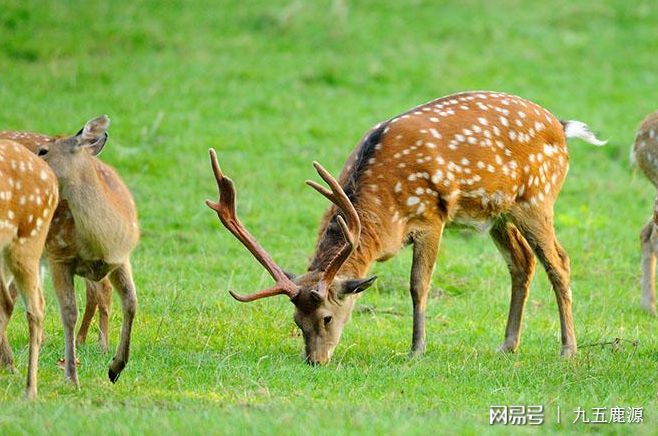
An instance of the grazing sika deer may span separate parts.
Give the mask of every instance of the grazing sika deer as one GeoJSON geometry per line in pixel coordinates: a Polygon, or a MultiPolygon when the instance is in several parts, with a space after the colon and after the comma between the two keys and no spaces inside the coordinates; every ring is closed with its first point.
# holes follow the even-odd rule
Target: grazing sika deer
{"type": "MultiPolygon", "coordinates": [[[[658,193],[657,195],[653,215],[642,230],[640,236],[642,248],[642,297],[641,306],[651,314],[656,315],[656,299],[655,280],[656,258],[658,251],[658,193]]],[[[637,131],[634,145],[631,152],[631,160],[646,176],[658,190],[658,110],[645,118],[637,131]]]]}
{"type": "Polygon", "coordinates": [[[95,157],[102,149],[108,137],[109,118],[101,116],[87,122],[76,135],[41,144],[35,153],[44,159],[53,170],[59,182],[60,201],[48,235],[46,250],[55,290],[58,298],[65,336],[65,373],[72,383],[78,386],[74,339],[74,330],[77,318],[77,310],[74,289],[74,276],[78,275],[94,282],[100,282],[107,276],[121,298],[123,314],[120,342],[109,369],[108,376],[115,383],[129,358],[130,337],[137,303],[136,292],[129,258],[139,239],[136,208],[129,190],[115,171],[95,157]]]}
{"type": "Polygon", "coordinates": [[[27,382],[25,394],[30,400],[37,397],[37,373],[39,353],[43,332],[44,303],[39,274],[39,264],[50,225],[58,200],[58,190],[57,179],[47,164],[16,142],[0,139],[0,249],[2,253],[0,260],[0,334],[2,338],[2,364],[13,369],[13,360],[6,336],[6,328],[13,309],[14,299],[10,286],[13,281],[25,302],[30,338],[27,382]]]}
{"type": "Polygon", "coordinates": [[[315,251],[306,274],[291,279],[258,244],[240,222],[235,211],[235,192],[232,181],[223,175],[212,149],[211,160],[220,195],[218,203],[207,201],[208,206],[216,211],[224,226],[234,234],[269,272],[277,283],[271,288],[246,296],[230,293],[235,299],[245,302],[280,294],[286,294],[295,306],[294,320],[303,333],[307,362],[320,365],[329,361],[352,310],[356,295],[369,287],[376,277],[364,278],[373,262],[389,259],[408,243],[414,245],[410,288],[413,305],[412,356],[425,351],[425,312],[432,274],[444,226],[451,223],[471,225],[480,229],[490,229],[490,234],[508,265],[512,281],[512,293],[503,351],[517,351],[523,312],[535,266],[533,251],[545,267],[557,298],[561,327],[561,355],[573,355],[577,348],[572,316],[569,259],[555,237],[553,225],[553,206],[568,169],[567,138],[577,137],[596,145],[602,145],[583,123],[576,121],[561,122],[547,110],[529,101],[507,94],[488,92],[466,92],[445,97],[417,107],[399,116],[379,124],[366,134],[349,158],[337,181],[316,162],[315,168],[330,190],[310,181],[306,182],[333,203],[323,218],[315,251]]]}
{"type": "MultiPolygon", "coordinates": [[[[81,344],[85,343],[90,325],[97,308],[99,312],[99,344],[102,350],[106,352],[109,350],[109,316],[111,308],[112,298],[112,287],[108,278],[104,278],[99,282],[95,282],[85,279],[86,287],[86,305],[80,328],[76,337],[76,343],[81,344]]],[[[41,145],[54,143],[57,139],[61,139],[64,136],[51,136],[32,132],[2,131],[0,134],[0,139],[6,139],[15,141],[26,147],[35,154],[41,145]]],[[[61,204],[58,209],[58,213],[55,218],[58,222],[63,219],[72,219],[66,204],[61,204]]],[[[6,346],[3,340],[0,344],[0,359],[3,358],[2,348],[6,346]]],[[[57,240],[56,244],[64,244],[65,242],[57,240]]]]}

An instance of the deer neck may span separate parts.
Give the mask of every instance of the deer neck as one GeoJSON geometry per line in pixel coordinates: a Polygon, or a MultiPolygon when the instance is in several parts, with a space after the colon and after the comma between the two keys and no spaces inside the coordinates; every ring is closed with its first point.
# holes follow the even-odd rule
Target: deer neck
{"type": "MultiPolygon", "coordinates": [[[[365,277],[374,261],[381,257],[382,238],[386,238],[386,229],[376,225],[381,221],[375,211],[361,207],[357,207],[357,212],[361,220],[362,227],[359,241],[350,257],[345,262],[339,271],[339,275],[356,278],[361,278],[365,277]]],[[[331,261],[345,244],[345,239],[336,221],[336,214],[333,207],[328,213],[320,232],[320,236],[316,248],[315,253],[309,266],[308,270],[325,270],[331,261]]]]}
{"type": "Polygon", "coordinates": [[[125,245],[122,240],[130,236],[130,232],[126,225],[124,217],[115,209],[107,194],[107,189],[94,167],[94,163],[92,160],[89,165],[77,172],[72,178],[60,178],[60,195],[62,200],[66,200],[74,221],[78,242],[82,249],[82,257],[89,259],[102,259],[110,263],[117,263],[123,261],[124,251],[121,247],[125,245]]]}

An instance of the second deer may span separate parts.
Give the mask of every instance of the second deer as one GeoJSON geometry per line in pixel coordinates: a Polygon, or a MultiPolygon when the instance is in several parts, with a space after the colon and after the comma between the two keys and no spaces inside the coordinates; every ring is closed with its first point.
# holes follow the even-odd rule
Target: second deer
{"type": "Polygon", "coordinates": [[[74,291],[74,276],[78,275],[93,282],[102,282],[107,277],[120,296],[123,312],[123,319],[119,345],[108,372],[109,379],[115,383],[128,361],[132,327],[137,305],[136,291],[129,257],[139,241],[139,232],[136,207],[129,190],[115,171],[95,157],[102,151],[108,137],[109,117],[101,116],[87,122],[83,128],[75,135],[41,143],[36,150],[36,154],[45,160],[55,173],[59,182],[60,201],[53,219],[46,243],[46,252],[55,290],[59,303],[65,338],[65,372],[68,379],[78,386],[74,331],[78,314],[74,291]]]}
{"type": "Polygon", "coordinates": [[[307,182],[334,204],[324,214],[314,254],[306,272],[297,278],[290,278],[272,259],[242,225],[235,212],[235,190],[232,181],[224,176],[212,150],[211,160],[220,195],[219,202],[208,202],[226,228],[236,236],[268,271],[276,282],[274,287],[246,296],[231,293],[239,301],[246,302],[276,295],[287,295],[295,307],[294,320],[303,333],[307,362],[320,365],[329,361],[354,306],[356,295],[369,287],[376,277],[365,277],[373,262],[392,258],[404,245],[414,245],[410,284],[413,309],[412,355],[425,352],[425,313],[432,275],[444,227],[450,223],[470,225],[482,230],[487,229],[506,262],[511,276],[511,301],[504,342],[499,349],[512,352],[517,350],[523,313],[535,267],[534,251],[547,272],[557,300],[561,329],[561,355],[573,355],[577,348],[572,312],[569,258],[556,239],[553,223],[553,206],[568,170],[567,138],[577,137],[596,145],[603,145],[582,122],[559,120],[547,110],[519,97],[495,92],[466,92],[437,99],[377,125],[366,134],[347,161],[337,181],[316,162],[314,167],[331,189],[307,182]]]}
{"type": "MultiPolygon", "coordinates": [[[[656,305],[655,273],[656,265],[656,257],[658,253],[658,194],[657,194],[652,215],[640,234],[642,250],[642,293],[641,306],[651,314],[655,316],[657,312],[656,305]]],[[[650,114],[644,119],[636,133],[636,138],[631,153],[631,160],[646,176],[653,185],[658,189],[658,111],[650,114]]]]}
{"type": "MultiPolygon", "coordinates": [[[[85,344],[89,328],[97,309],[99,316],[99,330],[98,343],[103,351],[109,351],[109,319],[112,301],[112,285],[107,277],[97,283],[85,278],[86,292],[86,304],[80,327],[76,336],[76,344],[85,344]]],[[[53,136],[32,132],[10,131],[1,131],[0,138],[17,142],[36,154],[40,146],[53,143],[64,136],[53,136]]],[[[55,218],[57,223],[73,219],[66,204],[61,204],[55,218]]],[[[54,243],[60,245],[66,242],[58,238],[54,243]]],[[[0,358],[7,354],[0,351],[0,358]]],[[[5,347],[6,343],[1,342],[0,347],[5,347]]]]}
{"type": "Polygon", "coordinates": [[[56,177],[47,165],[18,143],[7,140],[0,140],[0,253],[0,339],[2,337],[1,362],[3,366],[13,369],[13,360],[11,350],[7,341],[5,331],[13,310],[15,297],[10,288],[14,282],[19,293],[25,301],[30,338],[28,371],[25,395],[32,400],[37,394],[37,371],[39,354],[43,333],[44,302],[39,274],[39,263],[44,247],[50,223],[57,205],[58,195],[58,187],[56,177]]]}

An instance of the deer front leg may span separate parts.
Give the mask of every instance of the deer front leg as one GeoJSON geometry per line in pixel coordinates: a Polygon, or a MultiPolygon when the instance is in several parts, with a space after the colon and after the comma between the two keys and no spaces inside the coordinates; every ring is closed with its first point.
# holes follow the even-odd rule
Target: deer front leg
{"type": "Polygon", "coordinates": [[[658,233],[652,218],[642,230],[640,236],[642,248],[642,297],[641,306],[651,314],[656,315],[656,302],[655,279],[656,257],[656,251],[658,251],[658,233]]]}
{"type": "Polygon", "coordinates": [[[43,332],[44,300],[40,285],[38,273],[39,271],[38,258],[31,262],[15,265],[14,274],[16,284],[21,293],[26,305],[26,313],[29,329],[29,346],[28,369],[25,397],[29,399],[35,399],[37,395],[37,373],[39,354],[43,332]]]}
{"type": "Polygon", "coordinates": [[[65,342],[65,355],[64,366],[66,378],[70,380],[74,386],[79,387],[76,364],[76,353],[74,339],[74,331],[77,318],[77,308],[74,290],[73,271],[73,267],[69,264],[51,261],[50,266],[53,283],[59,304],[61,318],[64,330],[65,342]]]}
{"type": "Polygon", "coordinates": [[[111,272],[109,277],[112,284],[119,294],[121,301],[123,312],[123,317],[120,340],[116,353],[109,367],[108,376],[110,380],[114,383],[116,382],[127,363],[129,358],[130,340],[131,332],[137,304],[136,289],[133,281],[131,268],[130,264],[127,262],[111,272]]]}
{"type": "Polygon", "coordinates": [[[15,373],[16,371],[14,364],[13,355],[6,333],[6,327],[12,315],[15,303],[17,291],[14,283],[10,284],[7,289],[0,279],[0,366],[1,366],[11,373],[15,373]]]}
{"type": "Polygon", "coordinates": [[[422,355],[425,351],[426,347],[425,322],[425,313],[428,295],[431,285],[431,279],[440,243],[443,226],[443,222],[434,229],[424,231],[414,234],[413,239],[413,258],[411,271],[410,290],[413,306],[413,326],[412,345],[410,355],[415,356],[422,355]]]}
{"type": "Polygon", "coordinates": [[[511,299],[504,343],[499,347],[499,351],[506,352],[516,352],[518,348],[523,315],[525,306],[529,292],[530,285],[534,272],[536,261],[531,249],[527,242],[516,227],[511,222],[503,222],[495,224],[490,233],[499,251],[507,263],[511,278],[511,299]]]}

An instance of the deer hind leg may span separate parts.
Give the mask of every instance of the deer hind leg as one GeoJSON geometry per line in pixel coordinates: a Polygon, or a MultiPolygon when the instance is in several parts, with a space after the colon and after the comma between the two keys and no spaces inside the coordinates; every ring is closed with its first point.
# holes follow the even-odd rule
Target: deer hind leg
{"type": "Polygon", "coordinates": [[[65,354],[64,365],[65,375],[77,388],[79,385],[76,364],[76,353],[74,339],[74,331],[78,313],[77,308],[74,290],[73,269],[71,265],[57,262],[50,262],[50,268],[55,290],[59,304],[61,318],[64,330],[65,342],[65,354]]]}
{"type": "Polygon", "coordinates": [[[529,209],[531,210],[518,211],[514,217],[515,223],[531,246],[546,271],[555,293],[559,312],[561,328],[561,356],[570,358],[577,350],[577,346],[572,311],[572,292],[570,286],[570,265],[568,255],[558,242],[554,232],[552,214],[547,214],[539,209],[529,209]]]}
{"type": "Polygon", "coordinates": [[[97,293],[97,301],[99,313],[99,344],[102,350],[105,352],[109,351],[109,318],[111,310],[113,288],[109,278],[105,278],[97,283],[96,291],[97,293]]]}
{"type": "Polygon", "coordinates": [[[651,314],[656,315],[656,297],[655,282],[656,254],[658,251],[658,229],[652,218],[642,230],[640,236],[642,248],[642,295],[641,306],[651,314]]]}
{"type": "Polygon", "coordinates": [[[500,253],[506,261],[511,278],[511,300],[505,334],[505,342],[499,347],[499,351],[508,352],[516,352],[518,348],[523,315],[530,288],[531,281],[533,277],[536,263],[534,255],[528,243],[514,224],[508,221],[502,221],[495,224],[490,233],[500,253]]]}
{"type": "Polygon", "coordinates": [[[97,294],[96,283],[85,278],[86,292],[86,300],[85,309],[79,330],[76,337],[76,345],[85,344],[89,328],[97,307],[97,294]]]}
{"type": "Polygon", "coordinates": [[[136,310],[137,302],[136,291],[132,276],[131,265],[127,262],[110,273],[109,278],[112,284],[119,294],[121,301],[123,313],[123,317],[120,340],[116,353],[109,367],[108,376],[111,382],[115,383],[119,377],[121,372],[125,367],[129,358],[130,341],[132,326],[136,310]]]}
{"type": "Polygon", "coordinates": [[[95,282],[85,278],[86,290],[86,305],[81,324],[76,339],[76,344],[84,344],[86,340],[91,323],[96,312],[96,308],[98,308],[99,318],[99,337],[98,341],[101,348],[106,353],[109,349],[109,314],[111,309],[112,295],[112,285],[107,277],[98,282],[95,282]]]}
{"type": "Polygon", "coordinates": [[[12,315],[16,298],[17,292],[14,282],[7,286],[0,279],[0,366],[12,373],[16,372],[14,363],[12,350],[6,334],[7,325],[12,315]]]}
{"type": "Polygon", "coordinates": [[[413,257],[410,282],[410,290],[413,306],[413,327],[412,344],[410,356],[422,355],[425,351],[426,347],[425,322],[425,313],[427,300],[431,285],[431,279],[440,243],[443,227],[442,221],[437,228],[419,232],[413,235],[413,257]]]}
{"type": "Polygon", "coordinates": [[[17,288],[25,302],[27,319],[29,328],[29,347],[28,370],[25,395],[29,400],[37,397],[37,376],[39,353],[43,331],[44,300],[40,285],[39,272],[39,257],[33,258],[34,247],[30,245],[22,245],[14,244],[11,251],[9,268],[14,276],[14,280],[17,288]]]}

